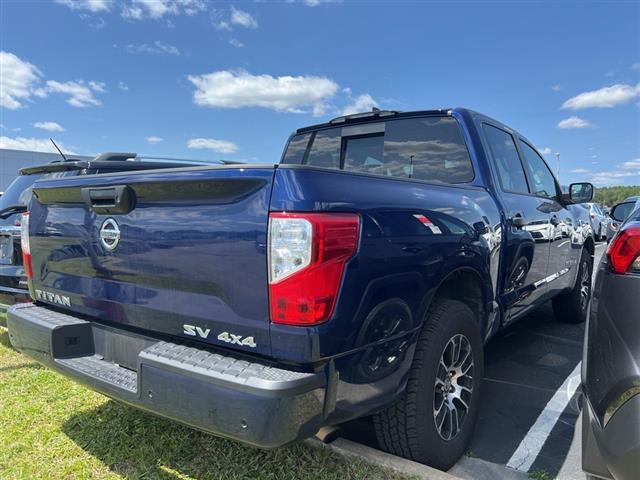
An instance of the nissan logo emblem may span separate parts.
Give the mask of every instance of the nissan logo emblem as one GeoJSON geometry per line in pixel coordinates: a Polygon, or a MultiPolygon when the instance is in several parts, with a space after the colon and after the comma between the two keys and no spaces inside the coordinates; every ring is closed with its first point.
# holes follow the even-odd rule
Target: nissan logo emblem
{"type": "Polygon", "coordinates": [[[112,218],[108,218],[103,222],[99,232],[100,240],[102,244],[107,250],[112,251],[116,248],[120,240],[120,230],[118,225],[116,221],[112,218]]]}

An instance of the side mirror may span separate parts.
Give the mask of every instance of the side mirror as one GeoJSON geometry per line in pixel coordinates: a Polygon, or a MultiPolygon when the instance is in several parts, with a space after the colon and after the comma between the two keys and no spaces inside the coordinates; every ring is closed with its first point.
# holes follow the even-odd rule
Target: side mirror
{"type": "Polygon", "coordinates": [[[582,182],[578,183],[574,183],[570,184],[569,189],[569,198],[570,202],[575,204],[582,203],[590,202],[593,198],[594,192],[594,188],[592,184],[587,182],[582,182]]]}
{"type": "Polygon", "coordinates": [[[619,222],[624,222],[627,217],[631,214],[635,206],[635,202],[625,202],[614,205],[611,210],[610,215],[613,219],[619,222]]]}

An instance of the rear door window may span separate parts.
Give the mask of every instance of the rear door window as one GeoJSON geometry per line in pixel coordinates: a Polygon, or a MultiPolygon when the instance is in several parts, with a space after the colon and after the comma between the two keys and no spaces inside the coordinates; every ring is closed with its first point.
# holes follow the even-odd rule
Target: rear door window
{"type": "Polygon", "coordinates": [[[460,129],[455,119],[448,117],[418,117],[409,119],[390,120],[383,123],[355,125],[321,130],[311,134],[307,133],[294,136],[289,143],[283,159],[284,164],[303,164],[321,167],[393,177],[412,178],[439,183],[465,183],[474,180],[474,172],[470,157],[460,129]]]}
{"type": "Polygon", "coordinates": [[[484,133],[490,149],[502,189],[508,192],[526,194],[530,193],[522,164],[513,138],[509,133],[505,131],[487,124],[483,124],[484,133]]]}

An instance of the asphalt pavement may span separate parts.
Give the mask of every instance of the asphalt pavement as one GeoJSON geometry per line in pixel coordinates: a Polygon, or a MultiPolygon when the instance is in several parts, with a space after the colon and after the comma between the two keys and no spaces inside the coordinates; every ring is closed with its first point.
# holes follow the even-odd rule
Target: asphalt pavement
{"type": "MultiPolygon", "coordinates": [[[[580,420],[581,396],[579,385],[584,329],[584,325],[564,324],[556,321],[549,302],[498,334],[487,346],[485,352],[485,377],[482,393],[481,409],[474,435],[466,455],[450,472],[462,478],[525,478],[533,476],[571,480],[585,480],[581,468],[580,420]]],[[[339,432],[342,437],[377,448],[370,420],[362,419],[346,424],[339,432]]],[[[596,245],[595,266],[606,248],[605,242],[596,245]]]]}

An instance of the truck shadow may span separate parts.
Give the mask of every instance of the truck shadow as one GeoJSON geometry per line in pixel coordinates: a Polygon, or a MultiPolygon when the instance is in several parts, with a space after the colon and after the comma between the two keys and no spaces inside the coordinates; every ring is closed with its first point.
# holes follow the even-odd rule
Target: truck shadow
{"type": "MultiPolygon", "coordinates": [[[[584,325],[563,324],[556,321],[550,304],[545,304],[516,323],[502,331],[485,347],[485,378],[483,383],[480,411],[475,431],[468,449],[468,456],[500,465],[506,465],[520,444],[554,395],[581,360],[584,325]]],[[[580,411],[581,397],[579,389],[562,412],[556,412],[560,416],[551,431],[545,438],[529,471],[543,471],[553,479],[567,463],[580,411]]],[[[360,419],[342,426],[339,435],[379,449],[370,419],[360,419]]]]}
{"type": "Polygon", "coordinates": [[[270,451],[266,451],[244,446],[236,442],[219,438],[140,411],[114,401],[109,401],[94,409],[74,415],[63,424],[62,431],[80,447],[103,462],[111,471],[128,479],[138,479],[142,478],[179,480],[184,478],[229,480],[234,479],[272,478],[277,479],[315,478],[330,472],[335,473],[335,478],[364,478],[359,475],[353,475],[353,466],[341,458],[323,449],[318,449],[299,444],[270,451]],[[304,475],[298,472],[300,465],[305,465],[304,475]]]}

